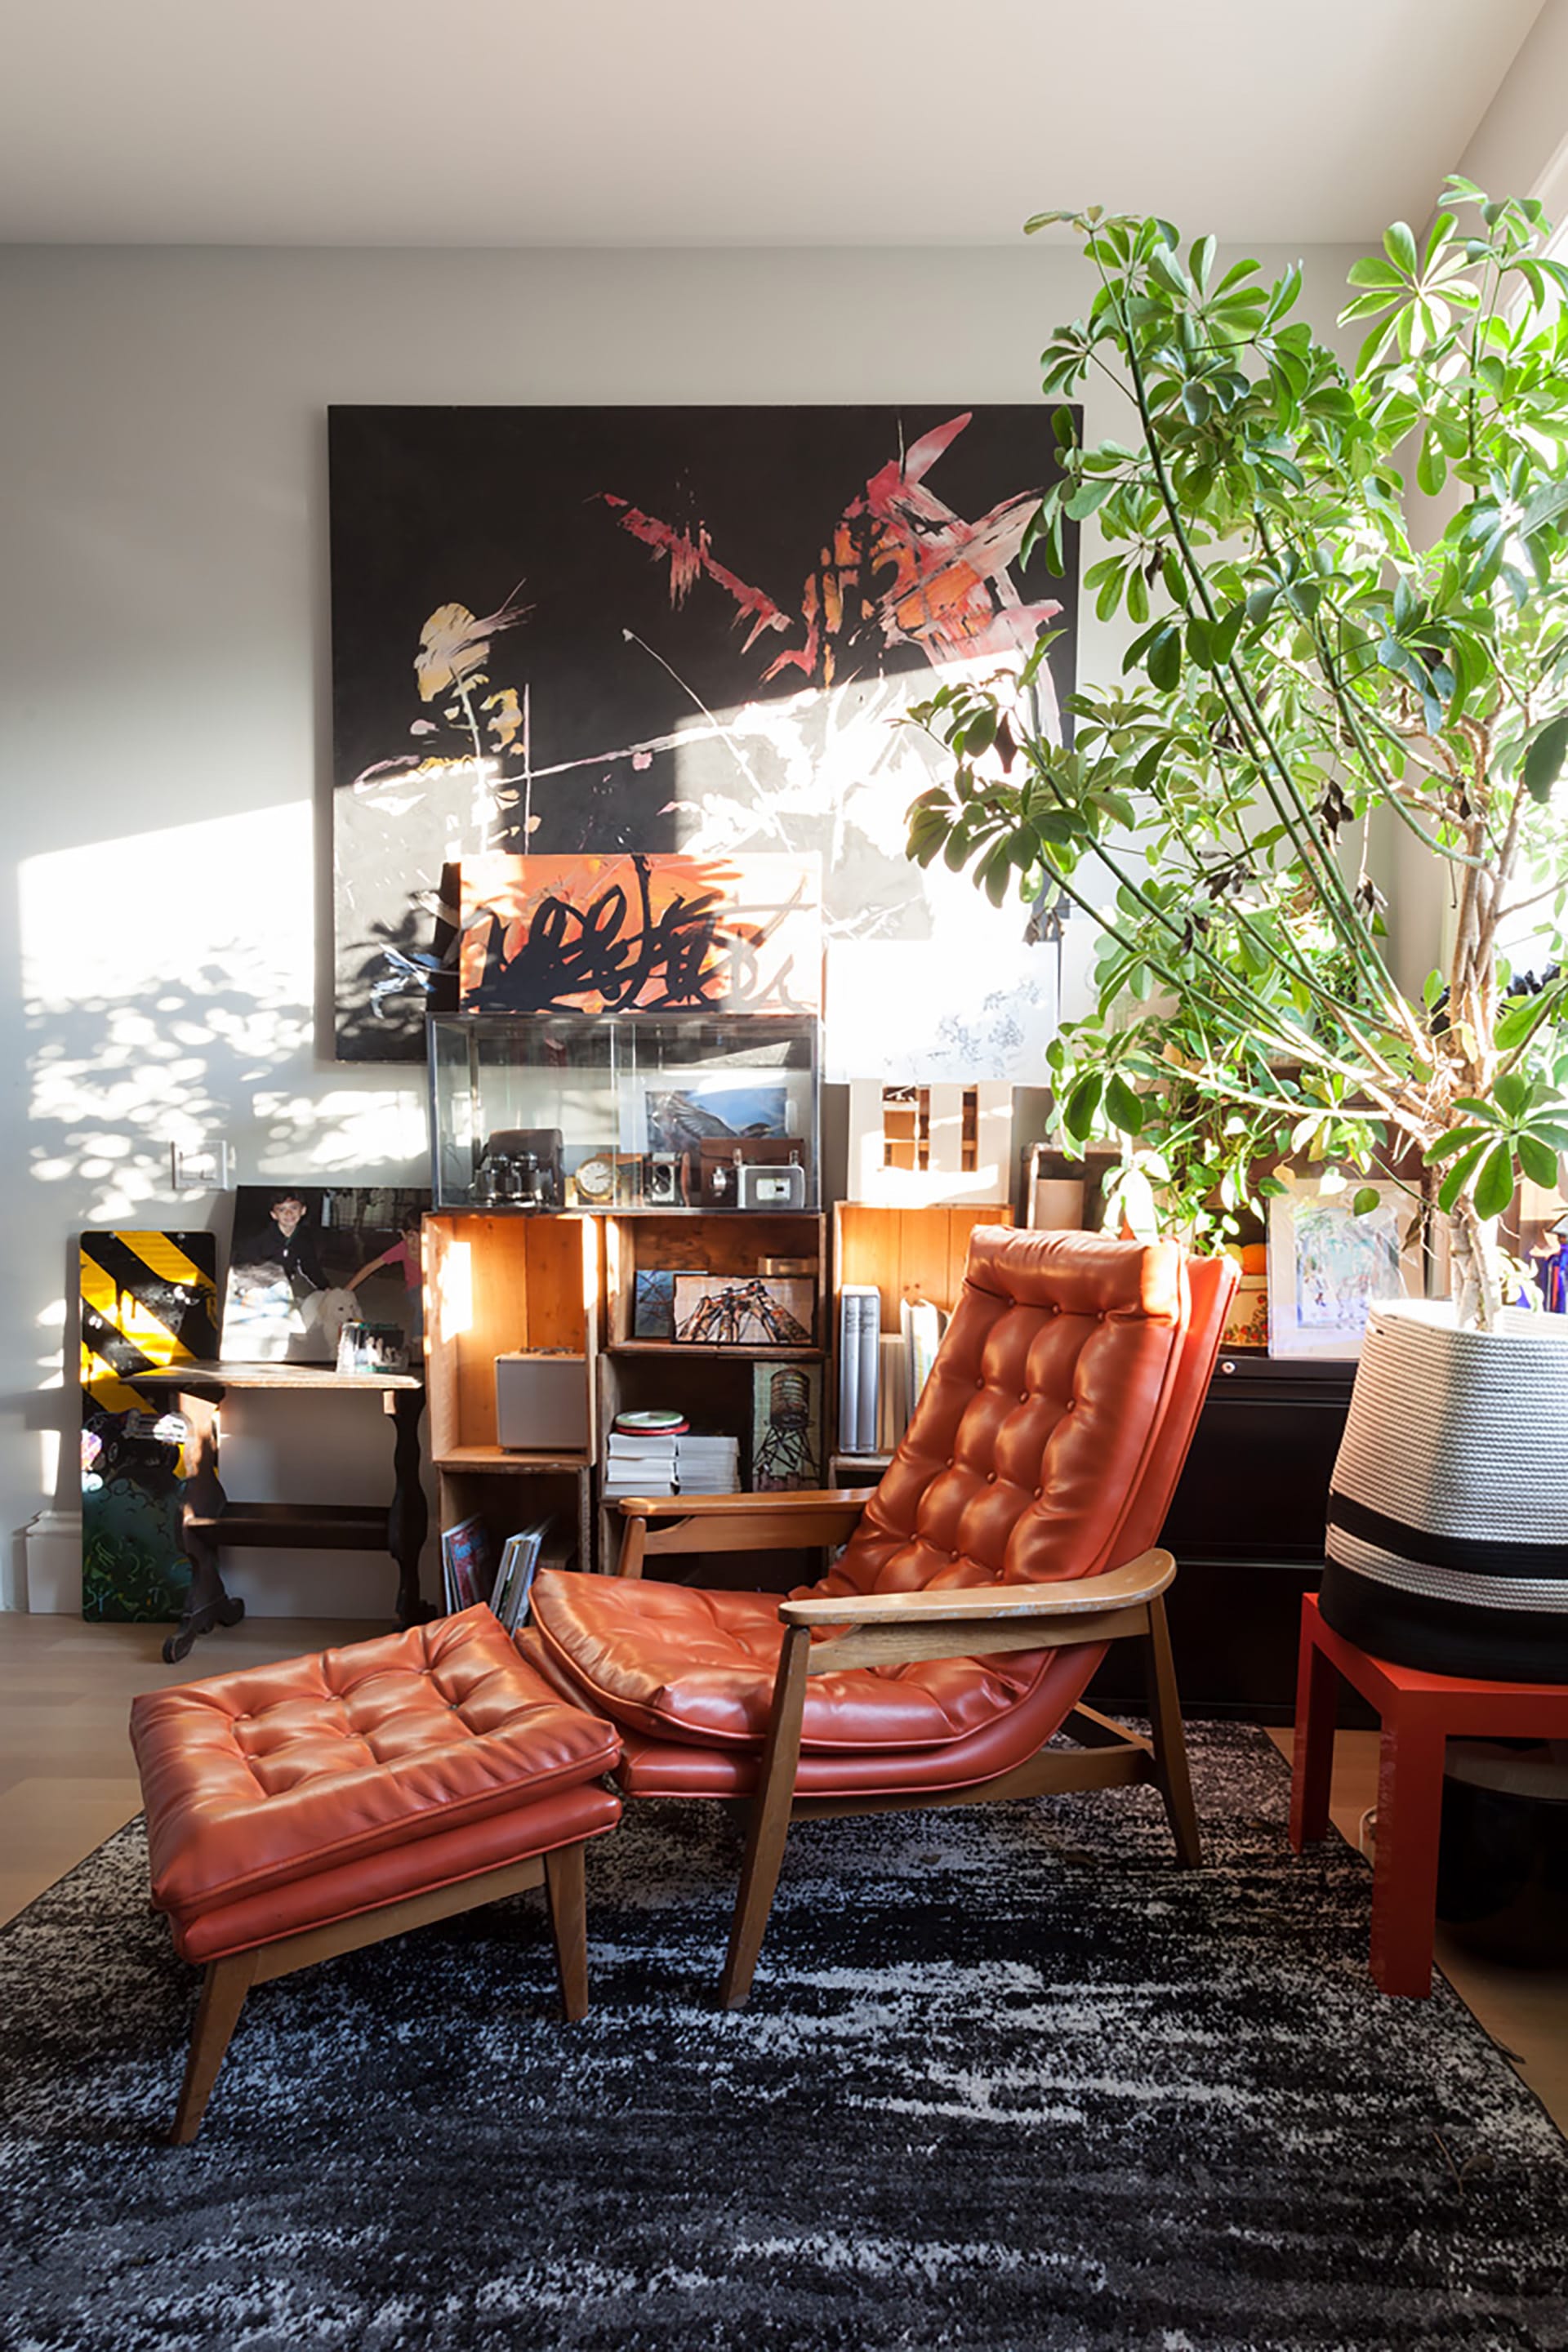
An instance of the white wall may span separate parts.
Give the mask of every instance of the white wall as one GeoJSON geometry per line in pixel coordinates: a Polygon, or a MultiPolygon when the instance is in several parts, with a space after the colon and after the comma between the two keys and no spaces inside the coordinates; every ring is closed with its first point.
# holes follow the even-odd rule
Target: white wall
{"type": "MultiPolygon", "coordinates": [[[[1037,396],[1037,355],[1051,325],[1082,309],[1089,292],[1071,249],[1021,243],[1017,250],[507,253],[20,249],[0,252],[0,1139],[11,1195],[0,1238],[7,1377],[0,1402],[0,1533],[73,1487],[77,1390],[62,1384],[62,1340],[74,1344],[75,1235],[83,1225],[221,1223],[226,1203],[170,1195],[168,1142],[227,1138],[245,1180],[415,1177],[425,1143],[418,1074],[337,1069],[316,1052],[328,893],[320,801],[329,766],[325,411],[329,403],[1008,401],[1037,396]]],[[[270,1400],[226,1412],[226,1478],[235,1493],[354,1500],[383,1491],[388,1446],[380,1426],[309,1416],[270,1400]]],[[[260,1611],[385,1614],[392,1570],[374,1559],[231,1554],[231,1585],[260,1611]]],[[[1317,323],[1332,320],[1349,253],[1308,257],[1317,323]]],[[[1108,675],[1119,645],[1088,622],[1084,673],[1108,675]]]]}

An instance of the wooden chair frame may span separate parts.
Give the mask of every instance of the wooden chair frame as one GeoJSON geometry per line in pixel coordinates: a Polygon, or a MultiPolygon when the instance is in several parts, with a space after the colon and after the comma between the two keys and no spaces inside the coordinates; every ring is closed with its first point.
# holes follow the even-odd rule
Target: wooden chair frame
{"type": "Polygon", "coordinates": [[[186,2145],[196,2137],[214,2084],[249,1990],[257,1984],[544,1884],[564,2014],[570,2022],[585,2017],[589,2004],[586,1948],[584,1844],[581,1839],[571,1844],[213,1960],[206,1966],[188,2060],[170,2139],[186,2145]]]}
{"type": "MultiPolygon", "coordinates": [[[[789,1828],[793,1821],[999,1801],[1065,1791],[1152,1782],[1160,1791],[1182,1866],[1197,1867],[1202,1858],[1163,1601],[1176,1567],[1169,1552],[1154,1549],[1100,1576],[1054,1584],[1010,1584],[782,1601],[779,1613],[785,1631],[756,1790],[743,1804],[747,1843],[721,1988],[724,2007],[740,2007],[749,1995],[776,1886],[789,1828]],[[1060,1727],[1079,1744],[1074,1750],[1045,1749],[1002,1775],[955,1790],[844,1798],[800,1796],[795,1791],[806,1685],[810,1675],[941,1658],[1075,1646],[1129,1639],[1142,1644],[1152,1733],[1146,1738],[1079,1703],[1060,1727]],[[835,1638],[814,1642],[814,1632],[831,1630],[835,1638]]],[[[874,1488],[707,1497],[622,1499],[626,1527],[620,1573],[638,1577],[648,1557],[791,1549],[847,1542],[874,1488]]]]}

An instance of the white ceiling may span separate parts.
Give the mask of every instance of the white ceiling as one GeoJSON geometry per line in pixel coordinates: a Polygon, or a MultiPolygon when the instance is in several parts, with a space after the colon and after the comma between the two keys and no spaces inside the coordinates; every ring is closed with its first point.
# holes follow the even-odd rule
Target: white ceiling
{"type": "Polygon", "coordinates": [[[0,0],[0,241],[427,246],[992,243],[1011,241],[1029,211],[1091,201],[1160,210],[1191,231],[1292,244],[1361,238],[1397,215],[1421,216],[1467,145],[1540,9],[1537,0],[0,0]]]}

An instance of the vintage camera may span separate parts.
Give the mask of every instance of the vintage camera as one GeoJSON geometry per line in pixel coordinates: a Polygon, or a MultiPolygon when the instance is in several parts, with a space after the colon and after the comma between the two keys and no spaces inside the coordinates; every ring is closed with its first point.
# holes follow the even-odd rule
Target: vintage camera
{"type": "Polygon", "coordinates": [[[644,1200],[647,1206],[678,1207],[682,1205],[681,1168],[680,1154],[654,1151],[647,1157],[644,1174],[644,1200]]]}
{"type": "Polygon", "coordinates": [[[805,1171],[797,1160],[776,1166],[741,1162],[736,1165],[737,1206],[744,1210],[801,1211],[805,1205],[805,1171]]]}

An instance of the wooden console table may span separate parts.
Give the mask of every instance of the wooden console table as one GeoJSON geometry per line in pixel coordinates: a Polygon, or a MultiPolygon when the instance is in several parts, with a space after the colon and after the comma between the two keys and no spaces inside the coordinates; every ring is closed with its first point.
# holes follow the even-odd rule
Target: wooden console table
{"type": "Polygon", "coordinates": [[[171,1664],[186,1656],[196,1639],[218,1625],[233,1625],[244,1616],[244,1601],[226,1593],[218,1559],[224,1546],[284,1549],[387,1550],[399,1568],[396,1621],[403,1629],[435,1613],[419,1595],[419,1560],[429,1520],[420,1474],[419,1424],[425,1406],[424,1381],[418,1373],[338,1373],[329,1369],[288,1363],[229,1364],[185,1364],[133,1375],[129,1383],[159,1408],[178,1410],[188,1428],[181,1544],[191,1567],[191,1582],[183,1620],[163,1644],[163,1658],[171,1664]],[[320,1395],[378,1394],[395,1424],[394,1487],[389,1506],[234,1502],[226,1494],[218,1475],[218,1412],[228,1391],[320,1395]]]}

